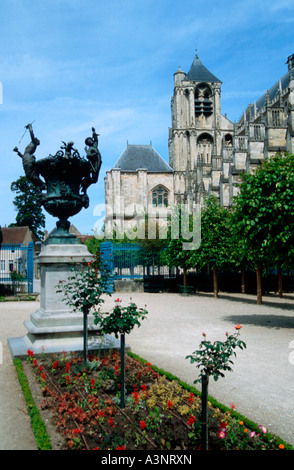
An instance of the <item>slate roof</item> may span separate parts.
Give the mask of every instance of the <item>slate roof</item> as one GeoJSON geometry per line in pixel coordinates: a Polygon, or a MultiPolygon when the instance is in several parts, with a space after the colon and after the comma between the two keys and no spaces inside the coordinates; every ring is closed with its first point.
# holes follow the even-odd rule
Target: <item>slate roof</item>
{"type": "Polygon", "coordinates": [[[219,79],[212,74],[202,63],[197,54],[196,54],[195,58],[187,75],[187,79],[190,81],[202,82],[215,83],[222,83],[219,79]]]}
{"type": "MultiPolygon", "coordinates": [[[[290,81],[290,76],[289,71],[279,80],[265,93],[255,102],[257,112],[261,110],[262,108],[266,106],[267,97],[267,93],[270,101],[274,100],[280,93],[280,81],[281,83],[281,87],[282,93],[288,88],[290,81]]],[[[254,107],[253,105],[249,105],[245,112],[247,119],[254,115],[254,107]]],[[[240,121],[242,121],[244,117],[244,113],[241,117],[240,121]]],[[[292,73],[294,74],[294,66],[292,69],[292,73]]]]}
{"type": "Polygon", "coordinates": [[[173,172],[173,170],[165,161],[155,150],[152,145],[128,145],[121,155],[115,164],[113,168],[119,168],[123,171],[136,171],[141,168],[145,169],[149,172],[173,172]]]}
{"type": "MultiPolygon", "coordinates": [[[[280,81],[277,81],[268,91],[269,95],[269,99],[272,100],[280,93],[280,81]]],[[[287,72],[281,79],[281,86],[283,92],[289,85],[289,72],[287,72]]],[[[267,97],[267,93],[265,93],[260,99],[256,101],[256,106],[257,110],[258,110],[264,106],[265,106],[267,97]]]]}

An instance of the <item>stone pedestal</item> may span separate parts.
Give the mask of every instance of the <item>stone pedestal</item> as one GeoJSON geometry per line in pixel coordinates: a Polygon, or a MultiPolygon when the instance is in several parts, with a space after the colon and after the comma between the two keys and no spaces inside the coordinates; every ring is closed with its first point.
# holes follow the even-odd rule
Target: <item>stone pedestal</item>
{"type": "MultiPolygon", "coordinates": [[[[63,300],[65,294],[56,292],[59,280],[65,280],[72,274],[71,267],[73,263],[88,262],[93,259],[86,246],[79,244],[48,244],[42,248],[38,261],[40,267],[41,277],[40,308],[35,312],[31,314],[30,319],[23,323],[29,332],[23,337],[8,339],[12,357],[20,357],[27,356],[27,349],[31,350],[36,354],[44,353],[49,354],[83,350],[83,316],[81,312],[75,312],[63,300]]],[[[99,326],[94,324],[94,316],[90,313],[88,317],[88,351],[106,349],[119,348],[119,342],[109,335],[99,335],[99,326]]]]}

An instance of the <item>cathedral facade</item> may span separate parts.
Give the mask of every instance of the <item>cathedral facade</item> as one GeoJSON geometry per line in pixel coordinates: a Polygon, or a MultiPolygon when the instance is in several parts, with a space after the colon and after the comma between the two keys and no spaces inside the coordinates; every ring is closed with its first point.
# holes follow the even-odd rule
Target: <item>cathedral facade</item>
{"type": "Polygon", "coordinates": [[[238,122],[232,122],[221,111],[221,88],[222,82],[207,69],[196,54],[190,70],[186,73],[180,69],[174,74],[174,91],[171,100],[171,124],[168,141],[169,155],[169,165],[165,162],[152,146],[134,145],[127,147],[114,166],[106,175],[105,184],[106,226],[110,231],[114,220],[129,220],[141,211],[155,215],[166,214],[166,208],[176,204],[200,205],[207,194],[214,194],[223,206],[228,207],[232,204],[233,196],[237,194],[241,173],[254,171],[263,160],[279,152],[294,152],[294,81],[293,76],[294,54],[288,57],[286,74],[281,78],[255,102],[249,105],[238,122]]]}

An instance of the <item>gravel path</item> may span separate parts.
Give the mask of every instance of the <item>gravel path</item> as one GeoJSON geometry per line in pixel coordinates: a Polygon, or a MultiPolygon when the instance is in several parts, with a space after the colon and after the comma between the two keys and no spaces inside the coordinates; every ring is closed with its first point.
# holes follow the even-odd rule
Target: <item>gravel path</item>
{"type": "MultiPolygon", "coordinates": [[[[224,340],[226,332],[234,333],[236,323],[242,325],[241,338],[248,345],[246,350],[237,350],[232,373],[228,372],[225,377],[216,382],[212,380],[209,385],[209,394],[222,403],[228,406],[233,402],[237,411],[252,420],[267,427],[269,431],[278,435],[290,444],[294,445],[294,408],[293,404],[294,388],[294,295],[286,295],[282,299],[272,296],[263,297],[263,305],[257,306],[255,296],[236,294],[221,294],[217,300],[209,294],[199,294],[192,296],[182,296],[178,294],[116,293],[111,298],[106,297],[104,307],[107,312],[114,304],[114,299],[118,297],[123,300],[123,306],[131,299],[139,306],[146,307],[149,313],[140,328],[136,328],[127,336],[127,342],[132,351],[157,366],[192,384],[197,376],[197,369],[185,357],[197,349],[203,338],[201,333],[206,332],[208,340],[224,340]]],[[[14,302],[0,304],[0,339],[2,346],[2,363],[0,367],[0,450],[17,449],[36,449],[25,405],[10,355],[7,341],[9,337],[24,336],[27,332],[23,324],[38,307],[38,302],[14,302]]]]}

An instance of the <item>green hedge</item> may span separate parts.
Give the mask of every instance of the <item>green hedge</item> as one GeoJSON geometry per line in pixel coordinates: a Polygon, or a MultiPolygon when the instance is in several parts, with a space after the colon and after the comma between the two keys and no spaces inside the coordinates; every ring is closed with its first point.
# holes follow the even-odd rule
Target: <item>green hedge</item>
{"type": "Polygon", "coordinates": [[[34,433],[37,445],[39,450],[52,450],[50,439],[47,433],[46,428],[43,421],[40,416],[39,411],[35,403],[28,383],[27,378],[24,372],[22,362],[18,359],[14,359],[14,365],[15,365],[19,381],[27,406],[27,410],[31,420],[32,429],[34,433]]]}

